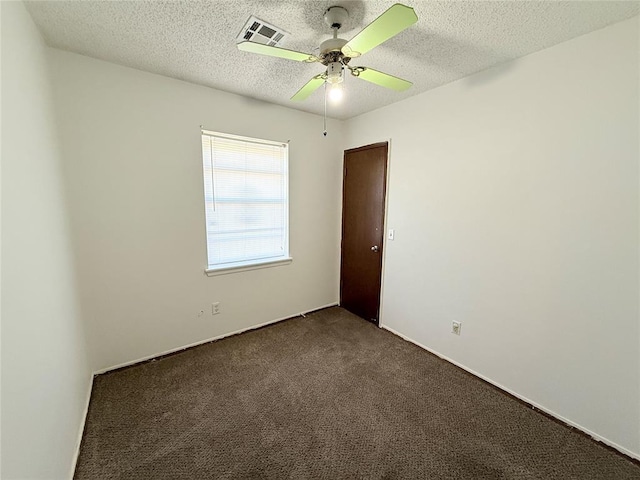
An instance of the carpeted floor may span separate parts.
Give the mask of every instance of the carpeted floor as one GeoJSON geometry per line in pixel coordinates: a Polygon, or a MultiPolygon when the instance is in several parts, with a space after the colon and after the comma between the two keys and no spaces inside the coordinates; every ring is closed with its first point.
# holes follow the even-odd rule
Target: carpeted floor
{"type": "Polygon", "coordinates": [[[574,431],[551,420],[461,370],[407,342],[337,307],[191,349],[153,362],[96,377],[75,479],[306,479],[397,479],[640,479],[640,467],[574,431]]]}

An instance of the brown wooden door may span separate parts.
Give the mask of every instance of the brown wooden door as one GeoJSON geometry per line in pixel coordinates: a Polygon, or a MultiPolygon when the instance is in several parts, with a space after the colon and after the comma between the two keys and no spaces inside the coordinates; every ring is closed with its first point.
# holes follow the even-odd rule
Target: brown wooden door
{"type": "Polygon", "coordinates": [[[388,144],[386,142],[344,151],[342,236],[340,298],[341,306],[361,317],[377,324],[379,319],[384,219],[388,144]]]}

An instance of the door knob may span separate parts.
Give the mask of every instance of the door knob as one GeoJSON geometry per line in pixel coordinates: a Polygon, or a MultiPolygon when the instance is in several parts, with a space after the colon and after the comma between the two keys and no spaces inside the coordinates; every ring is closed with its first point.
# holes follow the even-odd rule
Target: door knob
{"type": "Polygon", "coordinates": [[[371,247],[371,251],[376,252],[380,251],[379,250],[379,247],[376,245],[375,245],[371,247]]]}

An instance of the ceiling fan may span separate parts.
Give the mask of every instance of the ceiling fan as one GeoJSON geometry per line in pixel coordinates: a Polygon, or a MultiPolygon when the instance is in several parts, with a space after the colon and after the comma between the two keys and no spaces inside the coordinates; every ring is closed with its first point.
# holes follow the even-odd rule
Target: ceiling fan
{"type": "Polygon", "coordinates": [[[349,41],[338,38],[338,31],[348,18],[348,11],[342,6],[333,6],[327,9],[324,15],[325,22],[333,31],[333,37],[321,43],[319,56],[248,41],[238,43],[238,48],[243,51],[308,63],[318,62],[326,66],[326,71],[315,76],[300,89],[290,100],[303,101],[324,83],[335,86],[340,84],[344,79],[343,70],[348,69],[353,76],[390,89],[402,91],[407,89],[413,84],[406,80],[366,67],[348,65],[351,60],[367,52],[391,38],[417,22],[417,16],[412,8],[401,4],[395,4],[386,11],[349,41]]]}

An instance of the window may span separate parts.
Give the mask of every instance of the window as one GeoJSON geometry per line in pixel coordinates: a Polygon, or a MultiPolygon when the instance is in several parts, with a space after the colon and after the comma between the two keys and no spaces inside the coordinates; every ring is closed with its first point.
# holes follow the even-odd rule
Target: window
{"type": "Polygon", "coordinates": [[[284,143],[202,131],[202,143],[208,262],[207,274],[226,273],[233,270],[256,268],[291,262],[288,246],[288,145],[284,143]]]}

